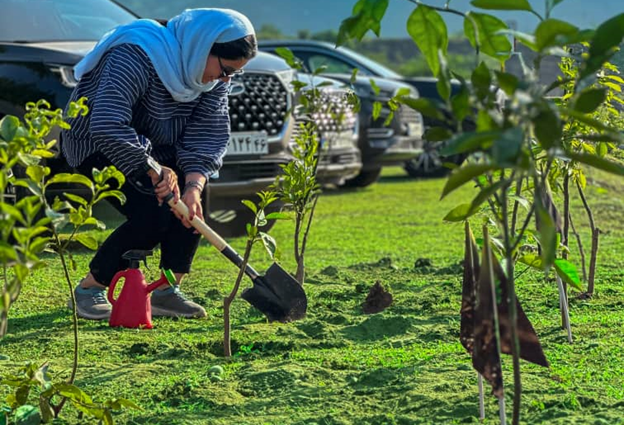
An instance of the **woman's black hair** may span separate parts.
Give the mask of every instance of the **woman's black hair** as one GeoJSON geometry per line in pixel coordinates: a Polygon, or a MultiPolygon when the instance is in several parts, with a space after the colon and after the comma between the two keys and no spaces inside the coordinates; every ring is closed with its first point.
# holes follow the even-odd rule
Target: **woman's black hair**
{"type": "Polygon", "coordinates": [[[256,37],[252,34],[239,39],[223,43],[214,43],[209,54],[225,59],[230,60],[250,59],[256,56],[258,50],[256,37]]]}
{"type": "MultiPolygon", "coordinates": [[[[223,43],[214,43],[209,54],[228,60],[250,59],[256,56],[258,50],[256,37],[252,34],[239,39],[223,43]]],[[[168,20],[160,19],[153,19],[162,25],[167,27],[168,20]]]]}

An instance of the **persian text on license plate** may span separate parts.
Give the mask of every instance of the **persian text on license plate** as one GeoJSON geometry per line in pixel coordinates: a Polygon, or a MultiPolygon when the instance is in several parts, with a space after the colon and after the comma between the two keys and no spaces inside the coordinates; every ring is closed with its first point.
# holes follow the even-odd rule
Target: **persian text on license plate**
{"type": "Polygon", "coordinates": [[[264,154],[268,153],[268,145],[266,133],[261,133],[256,132],[252,133],[235,133],[231,134],[227,147],[227,151],[226,155],[245,155],[264,154]]]}

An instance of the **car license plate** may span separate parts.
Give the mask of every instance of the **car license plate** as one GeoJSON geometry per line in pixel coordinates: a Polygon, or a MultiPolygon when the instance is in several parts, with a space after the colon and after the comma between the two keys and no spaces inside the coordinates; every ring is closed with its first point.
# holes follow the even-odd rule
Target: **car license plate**
{"type": "Polygon", "coordinates": [[[350,147],[354,146],[353,131],[345,131],[341,132],[332,132],[323,134],[321,143],[323,151],[324,150],[343,148],[350,147]]]}
{"type": "Polygon", "coordinates": [[[227,147],[226,155],[249,155],[264,154],[268,153],[267,133],[255,132],[253,133],[235,133],[231,134],[227,147]]]}

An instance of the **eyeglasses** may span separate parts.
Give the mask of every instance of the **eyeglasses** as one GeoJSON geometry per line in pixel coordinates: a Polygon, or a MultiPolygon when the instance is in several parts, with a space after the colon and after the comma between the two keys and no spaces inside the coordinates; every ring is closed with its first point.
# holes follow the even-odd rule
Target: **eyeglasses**
{"type": "Polygon", "coordinates": [[[229,67],[225,67],[222,63],[220,57],[217,56],[218,61],[221,69],[221,73],[218,78],[231,78],[238,75],[242,75],[244,73],[244,69],[239,69],[237,70],[229,67]]]}

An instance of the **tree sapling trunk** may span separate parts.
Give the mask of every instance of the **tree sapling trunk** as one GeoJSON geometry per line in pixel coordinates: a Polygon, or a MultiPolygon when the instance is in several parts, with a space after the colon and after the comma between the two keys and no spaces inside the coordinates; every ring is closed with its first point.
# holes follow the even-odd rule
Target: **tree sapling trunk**
{"type": "Polygon", "coordinates": [[[230,359],[232,355],[231,350],[231,332],[230,309],[232,303],[237,294],[247,266],[254,240],[250,238],[247,242],[241,266],[234,286],[230,294],[224,298],[224,356],[228,359],[230,359]]]}
{"type": "Polygon", "coordinates": [[[590,298],[594,293],[595,272],[596,268],[599,237],[599,230],[596,226],[592,211],[587,201],[583,190],[579,182],[577,184],[577,188],[587,214],[591,229],[592,241],[589,268],[588,281],[587,294],[590,298]]]}

